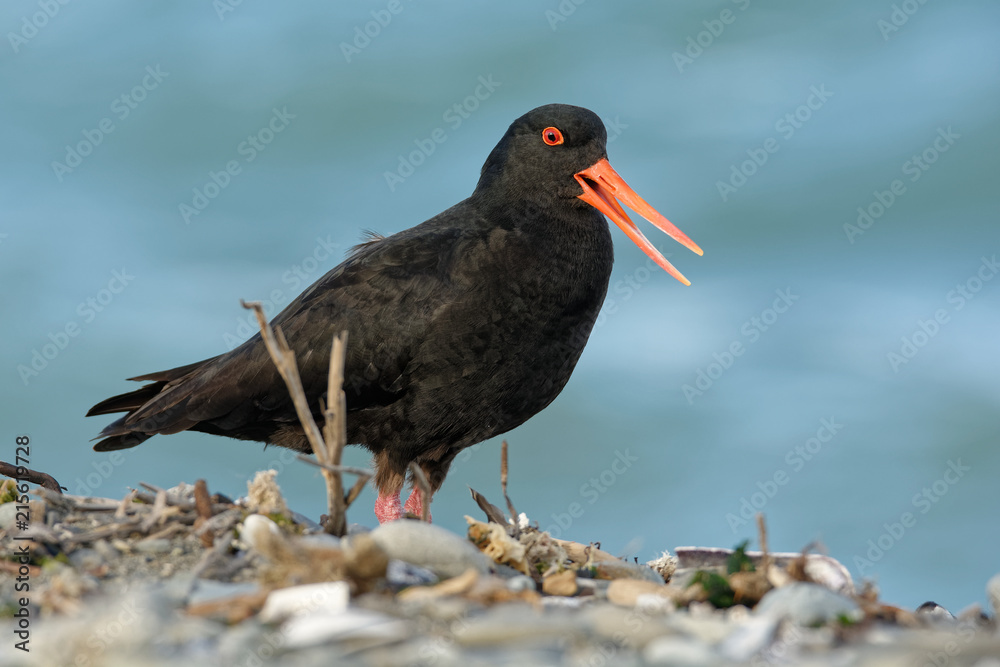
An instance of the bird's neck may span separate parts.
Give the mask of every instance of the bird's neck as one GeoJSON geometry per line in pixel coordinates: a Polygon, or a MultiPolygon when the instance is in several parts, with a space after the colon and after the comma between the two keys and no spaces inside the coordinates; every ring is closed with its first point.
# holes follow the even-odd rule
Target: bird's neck
{"type": "Polygon", "coordinates": [[[502,198],[473,196],[470,201],[484,227],[481,231],[501,256],[496,257],[497,262],[506,265],[498,270],[523,268],[520,276],[510,275],[511,279],[526,279],[530,267],[536,270],[529,273],[543,280],[558,283],[569,291],[582,291],[592,295],[600,293],[602,302],[613,264],[613,248],[608,223],[601,213],[587,205],[578,206],[575,201],[530,193],[520,197],[508,193],[502,198]]]}

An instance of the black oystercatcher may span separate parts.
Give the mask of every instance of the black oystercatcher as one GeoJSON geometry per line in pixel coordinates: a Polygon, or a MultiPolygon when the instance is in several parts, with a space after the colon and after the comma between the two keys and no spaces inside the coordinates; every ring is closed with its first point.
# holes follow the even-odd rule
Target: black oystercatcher
{"type": "MultiPolygon", "coordinates": [[[[462,449],[516,427],[547,406],[565,386],[588,339],[606,294],[613,263],[612,241],[605,214],[666,271],[685,284],[690,284],[647,240],[622,209],[619,200],[700,256],[700,248],[641,198],[613,171],[606,157],[606,131],[599,117],[585,108],[548,104],[517,118],[488,157],[471,197],[421,224],[389,237],[372,237],[274,317],[296,354],[305,391],[319,418],[319,398],[325,393],[332,334],[349,330],[345,380],[348,440],[373,452],[378,494],[375,511],[380,523],[402,517],[400,494],[410,461],[421,466],[434,492],[440,487],[454,457],[462,449]]],[[[287,392],[258,334],[228,353],[183,367],[131,378],[151,384],[96,404],[87,415],[128,412],[101,431],[97,452],[134,447],[154,435],[192,430],[311,452],[287,392]]],[[[420,515],[421,495],[413,492],[404,510],[420,515]]]]}

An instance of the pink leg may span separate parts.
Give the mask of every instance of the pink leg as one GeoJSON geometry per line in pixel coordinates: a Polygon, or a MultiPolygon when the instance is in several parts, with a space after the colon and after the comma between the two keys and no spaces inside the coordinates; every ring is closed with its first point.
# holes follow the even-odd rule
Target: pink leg
{"type": "Polygon", "coordinates": [[[404,516],[399,493],[398,491],[391,494],[379,495],[376,500],[374,510],[380,524],[399,519],[404,516]]]}
{"type": "MultiPolygon", "coordinates": [[[[407,500],[404,509],[405,511],[418,517],[422,516],[423,503],[422,500],[422,494],[418,489],[414,488],[407,500]]],[[[431,518],[430,513],[428,513],[428,521],[431,518]]]]}

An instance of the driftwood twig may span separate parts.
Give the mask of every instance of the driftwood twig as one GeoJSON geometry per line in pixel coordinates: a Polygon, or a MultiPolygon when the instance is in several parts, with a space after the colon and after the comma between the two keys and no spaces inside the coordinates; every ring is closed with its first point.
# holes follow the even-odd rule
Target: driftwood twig
{"type": "Polygon", "coordinates": [[[503,439],[501,453],[501,482],[502,492],[509,510],[512,524],[514,528],[515,532],[519,532],[518,525],[518,514],[507,492],[508,468],[508,443],[503,439]]]}
{"type": "Polygon", "coordinates": [[[346,533],[346,507],[341,472],[348,472],[340,466],[342,451],[346,443],[346,399],[343,389],[347,336],[347,331],[333,337],[328,383],[327,404],[323,408],[326,422],[322,433],[314,418],[305,393],[295,359],[295,353],[290,348],[280,328],[272,329],[265,316],[261,303],[241,301],[243,307],[254,311],[261,331],[262,339],[279,373],[285,382],[304,432],[320,466],[326,482],[328,499],[328,518],[324,527],[326,532],[339,536],[346,533]]]}
{"type": "Polygon", "coordinates": [[[361,468],[357,467],[340,465],[336,466],[319,461],[305,454],[300,454],[296,457],[302,461],[318,468],[330,470],[341,473],[352,474],[357,476],[370,478],[374,475],[374,471],[366,468],[361,468]]]}
{"type": "Polygon", "coordinates": [[[757,512],[756,519],[759,536],[759,545],[762,552],[762,556],[760,562],[760,569],[766,577],[769,568],[771,559],[769,552],[766,525],[763,512],[757,512]]]}
{"type": "Polygon", "coordinates": [[[52,476],[45,473],[29,469],[22,466],[17,466],[0,460],[0,474],[16,480],[21,480],[36,484],[60,494],[62,494],[64,488],[52,476]]]}
{"type": "MultiPolygon", "coordinates": [[[[346,396],[343,390],[348,332],[344,331],[339,335],[333,336],[328,376],[327,400],[324,409],[325,420],[323,433],[326,446],[321,456],[317,452],[317,458],[332,466],[340,466],[342,458],[343,449],[346,445],[346,396]]],[[[323,467],[323,474],[326,481],[329,503],[329,515],[326,531],[339,536],[346,534],[346,509],[342,476],[339,471],[323,467]]]]}

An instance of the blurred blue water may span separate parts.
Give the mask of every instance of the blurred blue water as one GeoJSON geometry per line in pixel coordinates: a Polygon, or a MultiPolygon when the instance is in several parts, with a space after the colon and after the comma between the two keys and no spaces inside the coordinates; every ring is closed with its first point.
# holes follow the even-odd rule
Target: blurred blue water
{"type": "MultiPolygon", "coordinates": [[[[681,544],[727,546],[755,535],[749,507],[767,512],[773,549],[793,550],[819,539],[858,576],[875,577],[889,600],[912,606],[931,598],[953,609],[984,599],[983,586],[998,569],[998,353],[1000,286],[993,259],[1000,248],[997,189],[1000,46],[994,36],[1000,9],[992,2],[903,3],[913,14],[895,13],[893,2],[777,5],[756,2],[447,4],[375,2],[344,7],[318,2],[143,6],[121,1],[94,6],[13,0],[0,7],[0,134],[0,265],[2,272],[3,459],[12,455],[15,433],[31,434],[33,464],[78,491],[116,496],[140,480],[164,486],[205,476],[212,489],[238,495],[255,470],[275,465],[292,506],[317,516],[325,503],[317,474],[272,449],[192,433],[163,437],[114,459],[91,452],[88,441],[106,422],[81,416],[92,403],[129,388],[123,378],[219,354],[249,331],[238,298],[266,298],[280,306],[334,265],[367,227],[389,234],[419,222],[469,195],[485,157],[511,120],[537,105],[557,101],[590,107],[611,127],[610,159],[631,185],[707,250],[701,259],[645,229],[694,284],[686,289],[648,263],[616,229],[617,265],[604,315],[568,388],[550,408],[511,434],[511,494],[518,508],[561,535],[647,558],[681,544]],[[401,180],[387,177],[440,127],[445,139],[401,180]],[[36,376],[22,371],[48,343],[51,358],[36,376]],[[280,126],[267,143],[254,147],[247,138],[280,126]],[[181,206],[208,205],[185,219],[181,206]]],[[[487,443],[460,457],[435,503],[435,520],[461,531],[464,513],[476,514],[467,485],[498,501],[498,444],[487,443]]],[[[351,518],[371,524],[369,490],[351,518]]],[[[348,461],[364,465],[365,453],[351,449],[348,461]]]]}

